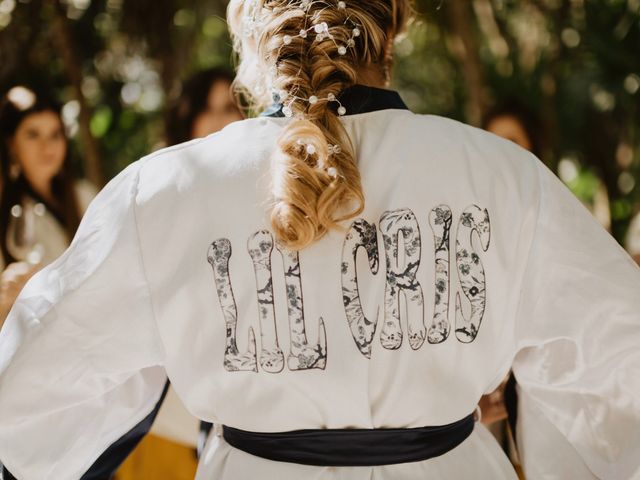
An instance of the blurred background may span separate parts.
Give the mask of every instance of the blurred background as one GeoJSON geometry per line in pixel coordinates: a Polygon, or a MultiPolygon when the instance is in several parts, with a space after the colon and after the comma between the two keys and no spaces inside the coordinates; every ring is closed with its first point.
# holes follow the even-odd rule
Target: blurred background
{"type": "MultiPolygon", "coordinates": [[[[209,133],[242,116],[227,93],[234,60],[225,22],[226,0],[0,0],[0,96],[9,100],[0,107],[0,221],[0,328],[22,286],[35,271],[64,251],[95,190],[135,160],[159,148],[209,133]],[[13,88],[19,84],[54,97],[63,108],[36,101],[33,92],[13,88]],[[28,147],[32,135],[46,137],[47,154],[28,147]],[[29,123],[30,134],[23,138],[16,129],[29,123]],[[60,118],[71,141],[67,145],[60,118]]],[[[393,83],[413,111],[454,118],[507,137],[536,153],[571,189],[640,264],[640,0],[417,0],[417,19],[406,36],[397,42],[393,83]]],[[[151,432],[118,472],[117,480],[165,479],[180,480],[193,478],[197,463],[195,452],[210,431],[187,413],[171,388],[151,432]]],[[[480,401],[483,418],[517,467],[517,455],[504,419],[503,387],[480,401]]]]}
{"type": "MultiPolygon", "coordinates": [[[[526,111],[539,155],[591,209],[606,209],[612,233],[622,244],[631,219],[640,208],[640,0],[418,0],[418,19],[407,36],[398,42],[394,84],[413,111],[447,116],[478,126],[495,109],[526,111]]],[[[100,187],[132,161],[164,145],[164,125],[167,107],[180,95],[183,79],[207,67],[233,67],[231,47],[224,20],[226,0],[0,0],[0,93],[18,84],[50,90],[64,106],[62,116],[71,136],[76,172],[100,187]]]]}

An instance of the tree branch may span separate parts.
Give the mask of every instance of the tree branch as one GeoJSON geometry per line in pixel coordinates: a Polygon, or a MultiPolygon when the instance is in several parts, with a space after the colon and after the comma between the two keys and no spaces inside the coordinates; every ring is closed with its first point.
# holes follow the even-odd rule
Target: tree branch
{"type": "Polygon", "coordinates": [[[469,10],[470,6],[468,2],[461,0],[451,0],[448,4],[447,13],[452,34],[459,39],[463,48],[452,51],[463,70],[465,82],[467,86],[468,96],[466,108],[467,121],[474,125],[479,125],[486,108],[486,101],[484,93],[484,74],[477,47],[478,42],[474,35],[474,25],[469,10]]]}
{"type": "Polygon", "coordinates": [[[99,147],[90,130],[92,111],[86,100],[82,91],[83,72],[80,60],[75,49],[72,32],[66,14],[65,8],[60,0],[54,0],[54,23],[52,31],[53,39],[59,50],[76,99],[80,103],[79,131],[83,148],[83,163],[87,178],[96,185],[100,187],[104,185],[104,177],[99,147]]]}

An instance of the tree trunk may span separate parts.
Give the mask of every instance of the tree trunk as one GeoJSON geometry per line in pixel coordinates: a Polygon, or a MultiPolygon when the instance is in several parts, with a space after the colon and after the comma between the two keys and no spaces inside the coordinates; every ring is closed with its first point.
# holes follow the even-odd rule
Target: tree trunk
{"type": "Polygon", "coordinates": [[[59,0],[54,0],[54,12],[53,39],[59,50],[76,99],[80,104],[79,130],[83,153],[82,159],[86,177],[98,187],[102,187],[105,183],[99,146],[90,129],[92,110],[82,92],[82,83],[83,77],[81,60],[78,58],[71,29],[66,14],[65,8],[59,0]]]}
{"type": "Polygon", "coordinates": [[[475,27],[469,11],[470,6],[469,2],[462,0],[452,0],[448,3],[447,12],[451,32],[461,43],[462,49],[454,49],[453,54],[461,66],[467,88],[466,120],[473,125],[480,126],[486,107],[484,76],[478,50],[478,42],[474,35],[475,27]]]}

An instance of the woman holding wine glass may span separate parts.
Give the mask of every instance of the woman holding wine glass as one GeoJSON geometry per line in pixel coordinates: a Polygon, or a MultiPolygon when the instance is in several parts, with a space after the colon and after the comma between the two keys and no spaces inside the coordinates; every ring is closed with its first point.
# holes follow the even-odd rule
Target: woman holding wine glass
{"type": "Polygon", "coordinates": [[[77,228],[82,214],[95,194],[97,189],[85,181],[77,181],[74,177],[69,156],[68,140],[62,119],[60,106],[44,95],[22,86],[16,86],[5,94],[0,103],[0,163],[2,176],[0,206],[0,327],[24,285],[35,272],[62,254],[67,247],[77,228]]]}

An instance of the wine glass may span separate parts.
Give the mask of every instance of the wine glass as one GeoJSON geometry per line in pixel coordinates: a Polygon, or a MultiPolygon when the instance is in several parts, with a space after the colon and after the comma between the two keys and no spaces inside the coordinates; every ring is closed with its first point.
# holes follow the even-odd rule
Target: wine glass
{"type": "Polygon", "coordinates": [[[33,265],[37,265],[41,263],[44,257],[45,250],[43,244],[39,242],[37,225],[40,220],[46,213],[46,207],[41,203],[36,203],[26,202],[22,205],[18,204],[11,207],[9,223],[7,234],[7,247],[8,251],[16,260],[25,262],[33,265]]]}

